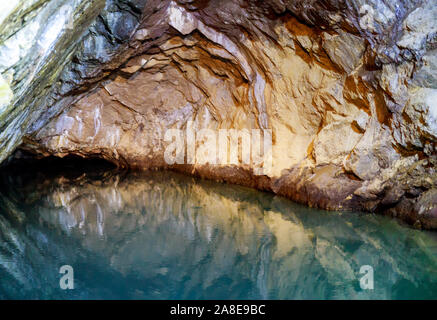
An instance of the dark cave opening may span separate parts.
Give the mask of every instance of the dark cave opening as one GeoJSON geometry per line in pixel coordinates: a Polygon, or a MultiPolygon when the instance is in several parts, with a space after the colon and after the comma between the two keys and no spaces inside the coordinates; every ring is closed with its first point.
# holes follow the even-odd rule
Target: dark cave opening
{"type": "Polygon", "coordinates": [[[102,158],[94,157],[89,157],[85,158],[75,155],[68,155],[62,158],[54,156],[42,157],[37,157],[31,153],[19,150],[19,156],[14,157],[4,165],[0,167],[0,177],[3,182],[19,179],[22,183],[36,179],[49,178],[64,177],[68,179],[75,179],[85,174],[91,179],[100,179],[109,172],[120,171],[115,164],[102,158]]]}

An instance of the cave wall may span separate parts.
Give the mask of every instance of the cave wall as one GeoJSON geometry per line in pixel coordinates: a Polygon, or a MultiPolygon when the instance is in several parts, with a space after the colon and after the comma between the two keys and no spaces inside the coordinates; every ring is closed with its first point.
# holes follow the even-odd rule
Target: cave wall
{"type": "MultiPolygon", "coordinates": [[[[240,0],[202,1],[107,0],[105,7],[92,0],[87,8],[92,18],[97,8],[102,8],[96,19],[87,18],[68,40],[60,43],[69,50],[57,50],[52,45],[49,57],[58,71],[47,77],[39,73],[36,90],[10,75],[7,68],[0,70],[13,92],[12,108],[2,112],[1,159],[5,159],[23,141],[20,148],[42,156],[75,154],[85,157],[102,157],[119,165],[143,169],[169,167],[164,160],[164,133],[171,128],[185,128],[191,120],[197,133],[200,129],[271,129],[273,133],[273,169],[267,176],[255,176],[251,165],[223,166],[202,164],[175,166],[171,168],[205,177],[238,183],[273,192],[313,206],[336,210],[356,210],[379,211],[402,218],[418,227],[437,228],[436,159],[435,144],[437,132],[436,30],[437,0],[373,1],[369,0],[271,1],[240,0]]],[[[35,61],[30,53],[11,69],[27,68],[26,61],[35,61]]],[[[65,1],[70,5],[84,6],[87,1],[65,1]]],[[[36,19],[43,14],[32,10],[36,19]]],[[[45,60],[41,60],[41,66],[51,65],[45,60]]],[[[3,45],[0,53],[8,52],[3,45]]]]}
{"type": "Polygon", "coordinates": [[[104,6],[104,0],[61,0],[57,1],[43,0],[11,0],[2,2],[0,17],[0,162],[4,161],[22,141],[24,134],[41,115],[48,112],[58,97],[55,89],[57,82],[66,65],[70,62],[83,34],[101,11],[104,6]]]}

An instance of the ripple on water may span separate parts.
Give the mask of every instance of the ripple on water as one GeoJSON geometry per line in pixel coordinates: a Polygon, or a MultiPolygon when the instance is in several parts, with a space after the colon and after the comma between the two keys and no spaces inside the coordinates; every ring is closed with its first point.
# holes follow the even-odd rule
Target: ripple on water
{"type": "Polygon", "coordinates": [[[402,299],[437,298],[437,241],[435,233],[417,231],[385,217],[355,213],[340,213],[309,209],[282,198],[242,187],[199,180],[169,172],[118,174],[108,172],[71,176],[35,174],[31,176],[2,175],[0,181],[0,298],[58,299],[290,299],[402,299]],[[64,291],[59,288],[59,268],[63,265],[74,266],[75,290],[64,291]],[[368,264],[374,268],[375,290],[361,290],[359,267],[368,264]]]}

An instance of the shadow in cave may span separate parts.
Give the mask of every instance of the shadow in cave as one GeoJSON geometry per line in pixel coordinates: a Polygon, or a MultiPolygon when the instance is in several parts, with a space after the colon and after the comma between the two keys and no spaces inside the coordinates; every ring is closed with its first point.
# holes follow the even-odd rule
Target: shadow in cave
{"type": "Polygon", "coordinates": [[[43,158],[39,158],[30,153],[19,151],[20,155],[7,163],[6,165],[0,166],[0,190],[12,183],[22,185],[38,180],[50,179],[64,177],[69,180],[74,180],[86,174],[89,179],[94,180],[104,179],[108,174],[123,173],[123,170],[119,169],[116,165],[102,158],[84,158],[74,155],[69,155],[63,158],[52,156],[43,158]]]}

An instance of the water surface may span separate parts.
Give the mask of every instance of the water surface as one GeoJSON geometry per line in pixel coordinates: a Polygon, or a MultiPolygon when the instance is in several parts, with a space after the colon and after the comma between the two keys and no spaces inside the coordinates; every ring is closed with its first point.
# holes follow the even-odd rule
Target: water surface
{"type": "Polygon", "coordinates": [[[340,213],[309,209],[282,198],[242,187],[199,180],[174,173],[158,172],[139,174],[116,174],[110,171],[67,174],[48,174],[30,170],[30,172],[2,172],[0,182],[0,298],[5,299],[402,299],[437,298],[437,237],[435,233],[417,231],[389,218],[355,213],[340,213]],[[64,264],[74,268],[75,290],[61,290],[59,269],[64,264]],[[363,264],[374,267],[374,290],[361,290],[359,269],[363,264]]]}

